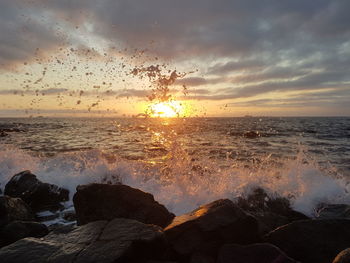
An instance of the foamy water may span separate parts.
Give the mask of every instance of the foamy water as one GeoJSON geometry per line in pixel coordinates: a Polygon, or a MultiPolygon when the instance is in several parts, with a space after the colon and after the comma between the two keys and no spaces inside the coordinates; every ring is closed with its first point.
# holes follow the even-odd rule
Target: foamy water
{"type": "MultiPolygon", "coordinates": [[[[163,204],[171,211],[178,215],[192,210],[198,206],[220,198],[229,198],[233,200],[240,196],[249,194],[255,187],[263,187],[271,196],[280,195],[289,198],[295,209],[308,215],[312,216],[320,203],[350,203],[348,180],[348,176],[341,173],[333,166],[325,166],[313,158],[307,147],[299,144],[293,155],[281,148],[281,156],[268,152],[257,154],[252,161],[249,157],[243,158],[239,156],[232,158],[228,154],[220,159],[216,158],[216,151],[211,155],[206,156],[201,153],[193,154],[193,147],[185,147],[183,140],[174,139],[173,143],[165,142],[163,146],[167,147],[161,162],[153,162],[149,162],[144,159],[131,160],[111,151],[97,149],[63,152],[58,150],[55,154],[44,155],[32,150],[19,149],[21,144],[16,145],[3,143],[0,147],[0,181],[2,189],[11,176],[23,170],[31,170],[40,180],[58,185],[69,189],[71,199],[77,185],[94,182],[123,183],[153,194],[156,200],[163,204]]],[[[15,134],[25,137],[27,133],[15,134]]],[[[241,141],[243,148],[248,146],[241,141]]],[[[255,146],[251,151],[257,151],[255,146]]],[[[227,145],[221,147],[226,150],[227,145]]],[[[70,206],[71,201],[65,205],[70,206]]],[[[258,142],[259,138],[253,138],[258,142]]],[[[218,137],[217,141],[222,142],[218,137]]]]}

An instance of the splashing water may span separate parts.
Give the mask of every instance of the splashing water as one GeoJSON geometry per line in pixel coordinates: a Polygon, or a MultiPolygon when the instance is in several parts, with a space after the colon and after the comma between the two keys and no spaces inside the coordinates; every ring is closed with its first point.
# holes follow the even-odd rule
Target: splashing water
{"type": "Polygon", "coordinates": [[[142,162],[127,160],[96,150],[86,151],[78,153],[63,153],[51,158],[34,157],[23,151],[12,147],[3,148],[0,152],[0,180],[2,189],[12,175],[22,170],[29,169],[43,181],[56,184],[69,189],[71,198],[77,185],[95,182],[113,183],[120,182],[153,194],[156,200],[166,205],[168,209],[176,214],[181,214],[192,210],[202,204],[221,198],[229,198],[234,200],[238,197],[248,195],[255,187],[262,187],[272,196],[277,194],[288,198],[295,209],[308,215],[313,215],[315,207],[321,203],[350,203],[350,197],[348,191],[349,186],[342,177],[335,178],[320,169],[313,162],[306,162],[304,153],[300,151],[296,159],[286,162],[280,167],[272,167],[266,168],[263,163],[255,167],[233,166],[219,167],[217,163],[208,159],[194,163],[175,140],[171,145],[171,153],[163,165],[155,165],[151,166],[142,162]]]}

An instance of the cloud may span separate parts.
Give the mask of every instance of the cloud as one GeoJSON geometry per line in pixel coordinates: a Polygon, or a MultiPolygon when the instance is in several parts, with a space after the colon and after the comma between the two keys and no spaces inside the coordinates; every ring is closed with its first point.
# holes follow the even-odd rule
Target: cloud
{"type": "Polygon", "coordinates": [[[59,32],[55,32],[52,27],[50,27],[53,21],[45,23],[35,18],[40,17],[41,10],[25,10],[26,5],[23,5],[21,1],[0,1],[0,68],[10,68],[16,64],[19,63],[29,62],[48,53],[53,49],[62,44],[63,40],[59,35],[59,32]]]}
{"type": "Polygon", "coordinates": [[[114,93],[118,93],[116,95],[116,97],[121,98],[127,98],[131,97],[142,98],[147,98],[148,95],[150,95],[150,92],[146,90],[130,89],[124,89],[124,90],[116,92],[114,93]]]}
{"type": "Polygon", "coordinates": [[[206,85],[212,84],[216,84],[221,83],[226,81],[225,78],[212,78],[194,77],[187,77],[189,78],[179,79],[176,82],[177,85],[185,85],[191,87],[206,85]]]}
{"type": "Polygon", "coordinates": [[[10,89],[0,90],[0,95],[42,95],[54,95],[64,93],[68,91],[68,89],[62,88],[51,88],[47,89],[34,90],[16,89],[10,89]]]}
{"type": "Polygon", "coordinates": [[[245,60],[241,61],[231,61],[224,63],[218,63],[213,66],[209,68],[207,73],[210,74],[221,75],[229,73],[234,71],[257,70],[262,68],[267,65],[262,61],[260,60],[245,60]]]}
{"type": "Polygon", "coordinates": [[[344,89],[337,90],[333,90],[316,94],[312,94],[312,93],[294,96],[287,98],[261,99],[255,99],[229,103],[226,105],[229,107],[262,107],[271,108],[275,107],[282,108],[293,108],[298,107],[302,108],[313,107],[319,107],[320,103],[325,107],[332,107],[339,109],[340,105],[343,114],[344,115],[350,114],[350,104],[348,103],[350,99],[350,95],[348,91],[344,89]]]}
{"type": "MultiPolygon", "coordinates": [[[[149,56],[156,56],[180,67],[201,67],[201,72],[190,77],[176,81],[178,85],[189,85],[189,98],[208,100],[218,100],[244,98],[252,98],[256,96],[266,96],[272,92],[282,93],[292,91],[320,93],[320,91],[332,88],[338,92],[350,84],[350,17],[348,13],[350,2],[346,0],[316,0],[312,1],[296,0],[281,1],[277,0],[218,0],[169,1],[159,0],[138,1],[134,0],[102,0],[98,2],[90,0],[54,0],[50,1],[36,0],[28,2],[17,0],[0,0],[0,69],[6,70],[17,64],[36,61],[36,59],[53,54],[58,47],[77,46],[92,49],[96,45],[105,46],[107,51],[110,47],[146,49],[149,56]],[[192,92],[190,87],[201,87],[205,87],[192,92]]],[[[121,91],[116,90],[104,95],[120,97],[147,97],[147,91],[129,88],[121,91]]],[[[96,51],[89,59],[97,61],[100,51],[96,51]]],[[[318,98],[320,107],[326,103],[324,98],[318,98]]],[[[342,100],[333,95],[333,101],[342,100]]]]}

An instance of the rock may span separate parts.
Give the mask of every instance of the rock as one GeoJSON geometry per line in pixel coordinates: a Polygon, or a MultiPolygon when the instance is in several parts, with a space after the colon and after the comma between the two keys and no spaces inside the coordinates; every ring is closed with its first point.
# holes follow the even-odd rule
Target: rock
{"type": "Polygon", "coordinates": [[[17,221],[13,221],[1,229],[0,234],[0,247],[2,247],[10,244],[20,239],[27,237],[42,237],[48,234],[48,228],[43,224],[42,224],[35,222],[17,221]]]}
{"type": "Polygon", "coordinates": [[[255,188],[251,194],[244,198],[242,197],[238,199],[237,203],[239,207],[253,215],[257,219],[259,223],[259,228],[262,235],[267,233],[283,225],[293,222],[293,221],[309,219],[308,217],[301,213],[293,210],[288,199],[278,196],[273,198],[269,197],[267,193],[261,188],[255,188]]]}
{"type": "Polygon", "coordinates": [[[153,225],[147,225],[130,219],[118,218],[109,222],[105,221],[95,221],[79,227],[68,233],[63,234],[52,233],[40,239],[34,238],[25,238],[0,249],[0,259],[4,262],[10,263],[53,262],[98,263],[127,262],[147,262],[147,260],[160,260],[166,248],[166,244],[163,233],[160,227],[153,225]]]}
{"type": "Polygon", "coordinates": [[[205,254],[203,253],[195,253],[193,254],[192,254],[190,259],[190,263],[216,263],[216,260],[214,256],[205,254]]]}
{"type": "Polygon", "coordinates": [[[219,249],[223,244],[230,243],[248,244],[259,241],[258,232],[258,225],[256,219],[246,213],[231,201],[227,199],[222,199],[200,207],[190,213],[180,216],[175,217],[171,224],[164,229],[167,239],[175,251],[183,258],[187,258],[192,254],[196,253],[200,254],[208,260],[208,256],[215,259],[219,249]]]}
{"type": "Polygon", "coordinates": [[[318,212],[318,218],[323,219],[342,218],[350,219],[350,206],[345,204],[327,204],[329,205],[324,205],[318,212]]]}
{"type": "Polygon", "coordinates": [[[29,171],[24,171],[13,176],[10,181],[6,184],[5,189],[5,194],[14,197],[19,197],[29,205],[34,211],[53,210],[58,210],[61,206],[60,202],[69,201],[69,191],[52,184],[44,183],[37,179],[36,176],[29,171]]]}
{"type": "Polygon", "coordinates": [[[350,247],[350,220],[346,219],[325,219],[323,220],[306,220],[296,221],[276,229],[265,236],[265,241],[274,244],[284,251],[287,255],[302,262],[313,263],[330,263],[338,253],[344,249],[350,247]]]}
{"type": "Polygon", "coordinates": [[[333,261],[332,263],[349,263],[350,261],[350,248],[348,248],[344,250],[339,253],[333,261]]]}
{"type": "Polygon", "coordinates": [[[29,221],[34,220],[34,215],[31,210],[29,206],[22,200],[19,198],[14,198],[7,196],[0,196],[0,228],[13,221],[18,220],[25,221],[29,221]]]}
{"type": "Polygon", "coordinates": [[[90,185],[78,186],[75,194],[73,200],[77,218],[77,222],[81,225],[90,222],[98,220],[110,220],[114,218],[125,218],[134,219],[147,224],[154,224],[163,227],[169,224],[174,216],[162,205],[155,201],[153,195],[131,187],[124,185],[94,184],[88,184],[90,185]]]}
{"type": "Polygon", "coordinates": [[[239,263],[298,263],[289,257],[282,251],[277,247],[271,244],[265,243],[258,243],[260,244],[255,244],[244,246],[233,244],[227,244],[223,246],[220,250],[218,258],[217,263],[232,263],[230,262],[239,263]]]}
{"type": "Polygon", "coordinates": [[[74,221],[78,220],[77,219],[75,211],[66,211],[62,213],[62,216],[64,220],[73,222],[74,221]]]}

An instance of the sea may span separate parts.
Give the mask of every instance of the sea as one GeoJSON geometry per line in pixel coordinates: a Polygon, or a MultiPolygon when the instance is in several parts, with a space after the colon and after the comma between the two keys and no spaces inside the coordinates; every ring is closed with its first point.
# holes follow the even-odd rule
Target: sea
{"type": "MultiPolygon", "coordinates": [[[[70,190],[71,199],[78,185],[95,182],[104,183],[123,183],[153,194],[155,199],[177,215],[188,212],[203,204],[222,198],[228,198],[232,200],[249,195],[256,188],[261,187],[271,196],[282,196],[289,199],[293,208],[310,216],[317,216],[317,208],[323,203],[343,203],[350,204],[350,117],[254,117],[249,116],[238,118],[72,118],[0,118],[0,188],[3,192],[5,185],[13,175],[24,170],[29,170],[44,182],[55,184],[70,190]]],[[[65,206],[72,207],[71,200],[65,206]]]]}

